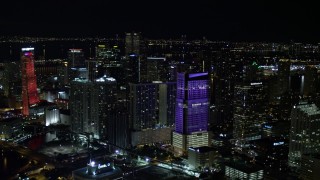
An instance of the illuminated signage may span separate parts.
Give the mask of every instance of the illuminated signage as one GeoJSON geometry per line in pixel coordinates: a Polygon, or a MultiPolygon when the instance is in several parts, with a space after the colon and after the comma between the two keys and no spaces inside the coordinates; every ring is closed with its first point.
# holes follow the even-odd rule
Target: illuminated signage
{"type": "Polygon", "coordinates": [[[283,142],[277,142],[272,144],[275,146],[282,145],[285,143],[283,142]]]}
{"type": "Polygon", "coordinates": [[[30,52],[26,52],[25,51],[24,56],[31,56],[34,55],[30,52]]]}
{"type": "Polygon", "coordinates": [[[259,83],[252,83],[249,85],[262,85],[262,82],[257,82],[259,83]]]}
{"type": "Polygon", "coordinates": [[[264,127],[268,129],[271,129],[273,127],[269,125],[265,125],[264,127]]]}
{"type": "Polygon", "coordinates": [[[208,73],[206,72],[202,73],[197,73],[189,74],[189,78],[192,78],[204,76],[208,75],[208,73]]]}
{"type": "Polygon", "coordinates": [[[83,50],[81,49],[69,49],[71,52],[75,53],[79,53],[83,50]]]}
{"type": "Polygon", "coordinates": [[[35,49],[32,47],[28,48],[22,48],[22,51],[33,51],[35,49]]]}
{"type": "Polygon", "coordinates": [[[195,103],[197,104],[192,104],[192,108],[193,107],[201,106],[201,103],[195,103]]]}

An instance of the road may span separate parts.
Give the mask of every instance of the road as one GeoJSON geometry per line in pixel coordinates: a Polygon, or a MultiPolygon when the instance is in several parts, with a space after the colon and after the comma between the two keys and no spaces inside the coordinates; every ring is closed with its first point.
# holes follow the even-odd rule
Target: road
{"type": "Polygon", "coordinates": [[[35,174],[32,176],[40,176],[42,175],[38,173],[44,168],[48,169],[52,169],[56,167],[55,166],[52,162],[52,159],[49,157],[43,154],[31,150],[26,147],[13,143],[4,141],[0,141],[0,146],[5,149],[14,151],[18,153],[23,156],[24,156],[30,160],[29,164],[26,165],[19,170],[18,169],[17,173],[21,173],[27,171],[28,175],[29,173],[33,174],[31,173],[35,174]],[[26,170],[30,168],[33,170],[26,170]]]}
{"type": "Polygon", "coordinates": [[[52,163],[52,159],[49,157],[43,154],[39,153],[35,151],[33,151],[26,147],[21,145],[16,144],[9,142],[4,141],[0,141],[0,145],[4,148],[8,150],[12,150],[19,153],[19,154],[27,157],[31,160],[34,160],[40,163],[52,163]]]}

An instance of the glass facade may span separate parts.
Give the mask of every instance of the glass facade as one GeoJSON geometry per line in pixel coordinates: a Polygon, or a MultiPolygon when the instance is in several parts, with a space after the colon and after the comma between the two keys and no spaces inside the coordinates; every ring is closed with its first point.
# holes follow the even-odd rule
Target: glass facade
{"type": "Polygon", "coordinates": [[[209,102],[209,86],[208,73],[195,73],[191,74],[183,73],[178,73],[177,82],[177,93],[176,116],[176,129],[175,129],[177,133],[186,134],[190,134],[194,132],[203,131],[207,131],[208,127],[209,102]]]}
{"type": "Polygon", "coordinates": [[[23,115],[29,115],[29,106],[35,104],[39,102],[39,98],[37,90],[37,82],[35,73],[34,68],[34,48],[22,48],[22,54],[21,58],[22,68],[22,94],[23,108],[23,112],[22,110],[23,115]]]}

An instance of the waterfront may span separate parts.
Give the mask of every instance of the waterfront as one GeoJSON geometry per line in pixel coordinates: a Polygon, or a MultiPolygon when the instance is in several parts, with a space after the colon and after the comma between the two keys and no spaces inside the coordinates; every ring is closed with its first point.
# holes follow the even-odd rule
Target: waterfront
{"type": "Polygon", "coordinates": [[[26,168],[27,168],[28,164],[30,164],[28,159],[25,156],[21,155],[17,152],[11,149],[1,146],[0,149],[0,169],[1,179],[8,179],[13,176],[17,174],[22,170],[26,168]]]}

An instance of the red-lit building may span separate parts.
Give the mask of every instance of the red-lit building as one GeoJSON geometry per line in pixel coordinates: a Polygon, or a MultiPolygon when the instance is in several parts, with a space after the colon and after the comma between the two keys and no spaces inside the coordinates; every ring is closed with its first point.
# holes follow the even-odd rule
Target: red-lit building
{"type": "Polygon", "coordinates": [[[35,73],[34,68],[34,48],[29,47],[31,48],[22,48],[21,56],[21,60],[22,66],[21,65],[22,72],[21,70],[22,82],[22,103],[23,105],[22,114],[26,116],[29,115],[29,107],[38,103],[39,102],[39,98],[37,90],[37,82],[35,73]]]}

